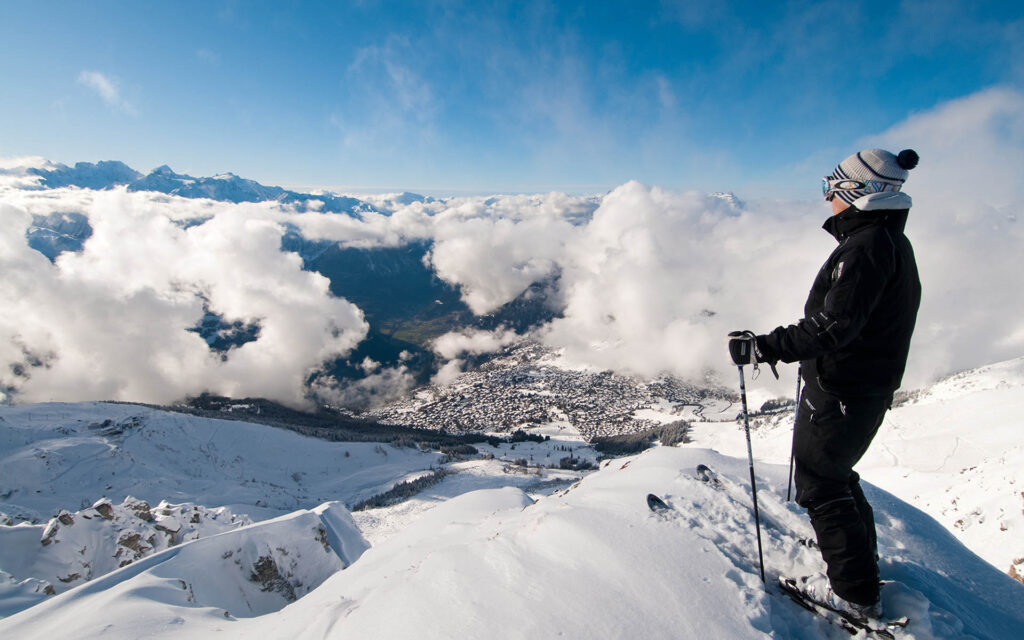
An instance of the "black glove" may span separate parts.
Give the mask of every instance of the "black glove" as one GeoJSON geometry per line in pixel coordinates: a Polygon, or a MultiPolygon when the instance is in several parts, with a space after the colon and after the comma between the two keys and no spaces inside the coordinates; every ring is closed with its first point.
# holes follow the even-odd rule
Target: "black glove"
{"type": "Polygon", "coordinates": [[[741,366],[758,362],[756,355],[756,335],[751,331],[733,331],[728,334],[730,338],[728,342],[729,352],[734,364],[741,366]]]}
{"type": "Polygon", "coordinates": [[[758,372],[758,363],[767,362],[777,380],[779,376],[774,360],[767,358],[758,347],[756,336],[751,330],[730,332],[728,345],[731,358],[736,365],[741,366],[753,363],[755,376],[758,372]]]}

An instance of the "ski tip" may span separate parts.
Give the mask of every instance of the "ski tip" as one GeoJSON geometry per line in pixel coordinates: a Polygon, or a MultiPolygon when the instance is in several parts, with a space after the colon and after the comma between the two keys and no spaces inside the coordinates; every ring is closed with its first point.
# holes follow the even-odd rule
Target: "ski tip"
{"type": "Polygon", "coordinates": [[[700,463],[696,468],[696,477],[702,481],[716,487],[721,486],[721,482],[715,472],[706,465],[700,463]]]}
{"type": "Polygon", "coordinates": [[[648,506],[651,510],[668,509],[668,505],[658,496],[652,493],[647,495],[646,501],[648,506]]]}

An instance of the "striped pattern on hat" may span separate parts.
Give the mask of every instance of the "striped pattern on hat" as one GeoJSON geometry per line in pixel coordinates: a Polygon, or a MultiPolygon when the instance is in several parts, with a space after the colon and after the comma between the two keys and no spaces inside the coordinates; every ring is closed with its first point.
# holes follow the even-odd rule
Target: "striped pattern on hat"
{"type": "MultiPolygon", "coordinates": [[[[909,170],[917,166],[918,156],[913,150],[902,150],[898,156],[881,149],[867,149],[852,155],[842,161],[833,172],[832,177],[852,180],[881,182],[892,186],[884,190],[898,191],[909,176],[909,170]]],[[[862,189],[858,190],[836,191],[835,195],[848,204],[852,205],[854,201],[861,197],[878,191],[877,189],[862,189]]]]}

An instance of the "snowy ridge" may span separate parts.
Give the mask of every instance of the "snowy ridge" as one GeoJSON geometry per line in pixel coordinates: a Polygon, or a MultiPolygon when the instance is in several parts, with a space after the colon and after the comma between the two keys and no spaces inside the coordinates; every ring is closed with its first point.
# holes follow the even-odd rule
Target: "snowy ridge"
{"type": "Polygon", "coordinates": [[[1024,411],[1024,357],[957,374],[938,383],[907,404],[895,409],[882,427],[887,430],[881,443],[863,463],[864,471],[876,484],[899,486],[901,494],[913,504],[933,515],[962,541],[1000,569],[1024,577],[1024,444],[1020,436],[1020,417],[1024,411]]]}
{"type": "MultiPolygon", "coordinates": [[[[449,475],[442,486],[423,492],[425,496],[391,509],[359,513],[360,526],[377,540],[440,501],[474,489],[510,484],[527,488],[566,486],[582,474],[557,468],[569,446],[576,446],[576,459],[592,460],[595,452],[578,441],[578,434],[563,435],[557,428],[552,439],[542,443],[529,441],[495,447],[480,445],[482,459],[461,461],[439,452],[371,443],[327,442],[265,425],[196,417],[127,404],[85,403],[0,407],[0,617],[18,612],[46,598],[184,542],[209,536],[338,498],[351,505],[386,492],[396,484],[422,476],[445,461],[449,475]]],[[[350,516],[341,507],[323,512],[328,542],[345,558],[358,557],[364,543],[331,533],[345,530],[350,516]]]]}
{"type": "MultiPolygon", "coordinates": [[[[77,162],[73,167],[39,158],[26,158],[9,161],[0,166],[0,186],[33,189],[53,189],[71,187],[98,190],[126,187],[130,191],[151,191],[189,198],[207,198],[218,201],[235,203],[273,201],[293,204],[299,211],[316,210],[357,215],[377,211],[373,205],[357,198],[326,193],[313,194],[299,193],[274,186],[267,186],[228,172],[209,177],[198,177],[176,173],[168,165],[161,165],[145,175],[119,161],[77,162]]],[[[395,202],[414,201],[415,194],[400,194],[395,202]]]]}
{"type": "MultiPolygon", "coordinates": [[[[328,577],[355,561],[368,546],[343,506],[336,503],[328,503],[314,510],[301,511],[227,533],[194,541],[167,550],[113,572],[34,607],[23,613],[26,617],[44,621],[38,631],[57,636],[69,633],[65,615],[81,620],[86,611],[100,612],[103,620],[117,620],[117,613],[136,607],[136,602],[159,603],[163,610],[157,617],[166,620],[166,611],[185,607],[190,615],[228,619],[263,615],[278,610],[314,589],[328,577]]],[[[128,623],[129,635],[139,633],[139,626],[128,623]]],[[[14,629],[20,616],[8,619],[14,629]]]]}
{"type": "MultiPolygon", "coordinates": [[[[335,573],[304,598],[278,612],[246,620],[237,619],[245,604],[206,598],[239,578],[217,572],[189,573],[189,569],[238,547],[236,537],[261,525],[192,543],[142,561],[0,622],[0,632],[27,631],[48,637],[125,638],[160,632],[178,636],[314,638],[589,637],[846,638],[846,633],[823,623],[759,580],[743,460],[729,458],[704,449],[658,448],[631,459],[612,461],[568,490],[534,501],[515,488],[473,492],[446,502],[365,553],[347,569],[335,573]],[[665,497],[674,512],[665,518],[650,513],[643,498],[650,489],[665,497]],[[717,469],[725,487],[719,490],[698,480],[692,470],[702,461],[717,469]]],[[[910,616],[906,638],[1009,638],[1024,625],[1024,588],[966,550],[929,517],[884,492],[867,487],[879,522],[883,577],[897,580],[882,593],[888,614],[910,616]]],[[[806,573],[821,570],[817,554],[796,542],[810,530],[800,509],[784,501],[786,467],[761,465],[758,469],[768,575],[806,573]]],[[[315,523],[302,514],[266,523],[307,529],[315,523]]]]}
{"type": "Polygon", "coordinates": [[[0,526],[0,566],[4,580],[0,582],[0,615],[9,615],[54,593],[61,593],[73,587],[184,542],[221,533],[253,523],[249,518],[236,516],[227,508],[210,509],[198,505],[161,503],[152,509],[147,502],[128,497],[118,506],[103,498],[92,507],[72,513],[63,510],[46,524],[20,523],[16,525],[7,517],[0,518],[6,526],[0,526]]]}
{"type": "Polygon", "coordinates": [[[152,505],[164,500],[231,507],[233,513],[259,520],[334,500],[352,503],[378,494],[409,473],[428,469],[439,462],[441,455],[412,448],[383,448],[373,443],[327,442],[279,429],[242,422],[201,418],[134,405],[101,403],[53,404],[0,407],[0,511],[14,521],[44,522],[63,509],[86,508],[104,495],[118,498],[131,495],[152,505]]]}

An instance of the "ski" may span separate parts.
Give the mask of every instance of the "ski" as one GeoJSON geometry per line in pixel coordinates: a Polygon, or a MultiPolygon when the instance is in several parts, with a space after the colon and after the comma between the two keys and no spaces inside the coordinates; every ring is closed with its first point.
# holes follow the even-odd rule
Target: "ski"
{"type": "Polygon", "coordinates": [[[648,494],[646,499],[648,507],[652,512],[659,513],[663,513],[671,509],[667,503],[658,496],[654,494],[648,494]]]}
{"type": "Polygon", "coordinates": [[[696,475],[701,481],[716,489],[724,487],[723,486],[722,482],[714,471],[704,464],[699,464],[696,468],[696,475]]]}
{"type": "MultiPolygon", "coordinates": [[[[725,485],[715,472],[709,466],[700,463],[696,468],[696,477],[703,482],[715,489],[724,489],[725,485]]],[[[652,493],[647,495],[646,501],[649,509],[653,512],[662,516],[666,516],[673,511],[673,508],[665,502],[662,498],[652,493]]]]}
{"type": "Polygon", "coordinates": [[[860,619],[846,612],[836,610],[812,599],[798,589],[795,579],[779,576],[778,581],[779,587],[788,597],[801,606],[821,617],[831,624],[841,628],[854,636],[862,631],[872,636],[888,640],[892,640],[896,638],[895,632],[907,626],[909,620],[905,616],[895,620],[880,620],[860,619]]]}
{"type": "MultiPolygon", "coordinates": [[[[704,464],[699,464],[696,468],[696,477],[716,489],[720,489],[724,487],[722,482],[714,471],[704,464]]],[[[660,497],[653,493],[647,495],[646,501],[650,510],[656,513],[665,514],[673,509],[660,497]]]]}

